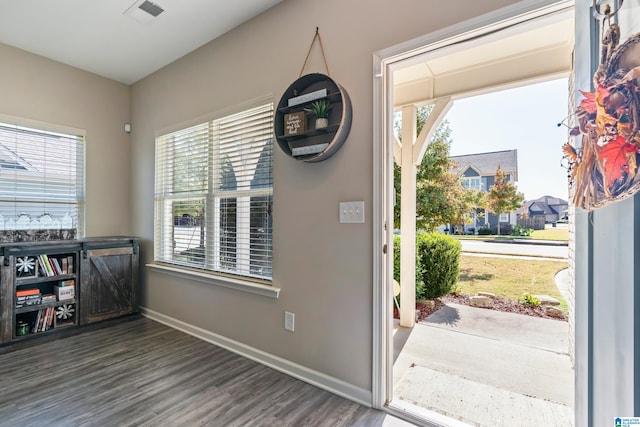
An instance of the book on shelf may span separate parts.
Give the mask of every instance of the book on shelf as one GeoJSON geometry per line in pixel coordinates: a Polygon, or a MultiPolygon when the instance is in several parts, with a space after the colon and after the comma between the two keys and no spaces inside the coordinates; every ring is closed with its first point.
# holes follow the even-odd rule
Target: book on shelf
{"type": "Polygon", "coordinates": [[[54,274],[53,270],[50,263],[47,255],[46,254],[42,254],[38,257],[41,262],[46,276],[53,276],[54,274]]]}
{"type": "Polygon", "coordinates": [[[45,319],[43,327],[43,331],[49,330],[52,319],[53,311],[53,307],[48,307],[46,310],[45,319]]]}
{"type": "Polygon", "coordinates": [[[40,327],[40,332],[41,332],[45,331],[48,319],[48,315],[49,311],[48,308],[47,309],[43,309],[43,312],[42,323],[40,327]]]}
{"type": "Polygon", "coordinates": [[[29,289],[21,289],[16,291],[16,295],[17,297],[24,296],[32,295],[36,295],[40,293],[40,290],[37,288],[31,288],[29,289]]]}
{"type": "Polygon", "coordinates": [[[16,291],[16,308],[21,308],[26,306],[37,305],[41,303],[41,294],[39,288],[35,288],[31,289],[21,289],[16,291]]]}
{"type": "Polygon", "coordinates": [[[49,312],[48,308],[46,309],[44,309],[43,312],[42,323],[40,327],[40,332],[42,332],[46,330],[46,324],[47,326],[49,312]]]}
{"type": "Polygon", "coordinates": [[[33,325],[31,329],[33,333],[39,332],[38,331],[38,326],[39,326],[42,315],[42,310],[39,310],[37,314],[36,318],[33,325]]]}
{"type": "Polygon", "coordinates": [[[54,307],[48,307],[39,310],[35,321],[33,331],[34,333],[43,332],[50,329],[52,324],[54,311],[54,307]]]}
{"type": "Polygon", "coordinates": [[[49,320],[48,329],[51,329],[53,325],[53,321],[55,316],[55,307],[49,307],[50,309],[50,315],[49,320]]]}
{"type": "Polygon", "coordinates": [[[49,258],[49,260],[55,275],[62,275],[63,273],[59,263],[57,259],[52,257],[53,258],[49,258]]]}
{"type": "Polygon", "coordinates": [[[45,294],[47,295],[42,295],[42,303],[53,302],[57,301],[57,298],[55,294],[45,294]]]}
{"type": "Polygon", "coordinates": [[[39,293],[37,294],[22,296],[16,296],[16,308],[21,308],[27,306],[37,305],[41,304],[41,294],[39,293]]]}
{"type": "Polygon", "coordinates": [[[41,332],[43,328],[43,326],[45,322],[46,310],[40,310],[41,315],[39,321],[38,328],[37,326],[36,332],[41,332]]]}
{"type": "Polygon", "coordinates": [[[48,275],[45,267],[43,261],[39,255],[36,259],[37,261],[37,271],[38,271],[37,275],[41,277],[45,277],[48,275]]]}

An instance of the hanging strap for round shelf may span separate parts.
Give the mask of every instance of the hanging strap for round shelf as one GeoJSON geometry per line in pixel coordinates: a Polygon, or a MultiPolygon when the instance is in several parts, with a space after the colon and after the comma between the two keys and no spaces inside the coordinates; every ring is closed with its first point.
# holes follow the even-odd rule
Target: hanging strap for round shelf
{"type": "Polygon", "coordinates": [[[320,47],[325,67],[327,72],[327,76],[331,77],[329,70],[325,54],[318,27],[316,27],[316,31],[311,43],[306,57],[299,75],[300,78],[303,73],[315,41],[318,40],[320,47]]]}

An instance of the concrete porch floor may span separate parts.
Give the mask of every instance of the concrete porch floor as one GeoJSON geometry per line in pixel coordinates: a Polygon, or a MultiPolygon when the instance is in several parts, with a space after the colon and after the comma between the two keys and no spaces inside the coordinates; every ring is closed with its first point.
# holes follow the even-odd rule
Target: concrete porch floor
{"type": "Polygon", "coordinates": [[[394,399],[434,411],[475,426],[511,426],[532,427],[573,426],[574,374],[568,354],[569,334],[567,322],[539,318],[453,304],[449,304],[428,318],[426,323],[417,324],[414,328],[404,328],[394,323],[394,399]]]}

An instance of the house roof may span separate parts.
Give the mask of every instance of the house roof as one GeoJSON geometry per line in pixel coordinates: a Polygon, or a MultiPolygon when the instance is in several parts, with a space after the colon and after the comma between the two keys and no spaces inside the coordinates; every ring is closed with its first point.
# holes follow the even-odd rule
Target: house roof
{"type": "Polygon", "coordinates": [[[531,214],[537,215],[556,214],[562,215],[568,208],[568,201],[555,197],[547,195],[534,200],[524,202],[522,207],[517,210],[516,213],[520,214],[527,210],[531,214]]]}
{"type": "Polygon", "coordinates": [[[566,200],[559,198],[547,195],[544,196],[534,200],[531,201],[534,202],[541,202],[551,206],[568,205],[568,203],[566,200]]]}
{"type": "Polygon", "coordinates": [[[517,181],[517,149],[509,150],[474,154],[455,156],[449,158],[457,164],[455,169],[457,173],[461,175],[470,167],[477,171],[480,175],[487,176],[493,176],[500,165],[503,172],[511,174],[514,181],[517,181]]]}

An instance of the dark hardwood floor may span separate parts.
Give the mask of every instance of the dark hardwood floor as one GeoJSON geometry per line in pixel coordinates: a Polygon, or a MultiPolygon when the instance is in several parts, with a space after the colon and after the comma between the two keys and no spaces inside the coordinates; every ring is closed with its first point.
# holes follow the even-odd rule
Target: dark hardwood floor
{"type": "Polygon", "coordinates": [[[409,425],[380,411],[371,409],[337,396],[223,349],[145,318],[140,318],[93,329],[71,336],[4,349],[0,357],[0,425],[7,426],[261,426],[391,426],[409,425]]]}

